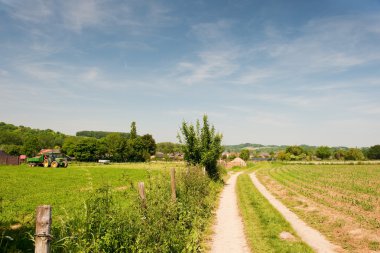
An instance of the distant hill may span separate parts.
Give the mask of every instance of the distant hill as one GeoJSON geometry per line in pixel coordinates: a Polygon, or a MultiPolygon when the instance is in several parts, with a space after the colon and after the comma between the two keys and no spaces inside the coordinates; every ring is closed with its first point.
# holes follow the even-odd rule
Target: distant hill
{"type": "MultiPolygon", "coordinates": [[[[261,152],[267,152],[269,153],[273,151],[274,152],[282,150],[285,150],[289,145],[267,145],[248,143],[243,143],[245,144],[229,145],[224,145],[225,151],[232,152],[239,152],[243,149],[247,149],[252,151],[261,152]]],[[[311,151],[315,150],[318,146],[314,146],[302,144],[298,146],[302,147],[305,151],[311,151]]],[[[338,146],[340,147],[330,147],[334,150],[341,149],[345,149],[347,150],[349,148],[342,146],[338,146]]]]}
{"type": "Polygon", "coordinates": [[[224,145],[225,151],[232,152],[239,152],[243,149],[255,150],[261,148],[265,147],[264,145],[260,144],[244,143],[245,144],[231,145],[224,145]]]}
{"type": "Polygon", "coordinates": [[[100,139],[105,137],[109,134],[114,133],[119,133],[128,138],[130,134],[129,133],[121,132],[116,132],[98,131],[91,131],[83,130],[85,131],[80,131],[76,133],[76,136],[87,137],[93,137],[97,139],[100,139]]]}

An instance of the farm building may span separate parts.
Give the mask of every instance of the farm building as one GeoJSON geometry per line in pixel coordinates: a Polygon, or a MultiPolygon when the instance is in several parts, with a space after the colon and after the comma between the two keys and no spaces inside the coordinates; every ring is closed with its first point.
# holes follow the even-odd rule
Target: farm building
{"type": "Polygon", "coordinates": [[[22,163],[26,162],[27,156],[25,155],[20,155],[19,158],[19,162],[22,163]]]}
{"type": "Polygon", "coordinates": [[[227,168],[231,168],[235,166],[245,167],[247,166],[246,162],[242,159],[238,157],[233,160],[227,163],[227,168]]]}
{"type": "Polygon", "coordinates": [[[18,165],[20,164],[19,159],[19,157],[17,156],[12,156],[8,154],[1,150],[0,151],[0,164],[11,165],[18,165]]]}

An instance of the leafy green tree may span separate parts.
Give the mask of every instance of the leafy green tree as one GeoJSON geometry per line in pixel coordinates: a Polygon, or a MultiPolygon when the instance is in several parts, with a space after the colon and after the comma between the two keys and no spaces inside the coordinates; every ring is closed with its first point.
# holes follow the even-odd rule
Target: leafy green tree
{"type": "Polygon", "coordinates": [[[74,157],[79,161],[97,161],[99,157],[97,157],[97,139],[89,137],[90,138],[83,138],[81,139],[75,144],[73,152],[74,157]]]}
{"type": "Polygon", "coordinates": [[[277,159],[282,161],[287,160],[288,160],[287,157],[287,153],[284,151],[279,151],[277,154],[277,159]]]}
{"type": "Polygon", "coordinates": [[[168,142],[164,142],[160,143],[157,143],[156,147],[156,151],[161,152],[167,154],[169,153],[180,152],[182,151],[182,145],[180,144],[168,142]]]}
{"type": "Polygon", "coordinates": [[[154,155],[156,151],[156,144],[154,139],[152,135],[148,134],[146,134],[142,136],[141,139],[144,145],[144,149],[147,150],[150,155],[154,155]]]}
{"type": "Polygon", "coordinates": [[[316,156],[321,159],[326,159],[330,158],[330,157],[332,153],[330,148],[326,146],[321,146],[317,148],[315,152],[316,156]]]}
{"type": "Polygon", "coordinates": [[[74,153],[76,145],[83,137],[79,137],[69,136],[71,137],[66,137],[63,143],[62,148],[62,152],[71,157],[74,157],[74,153]]]}
{"type": "MultiPolygon", "coordinates": [[[[127,146],[126,153],[125,153],[127,161],[132,162],[142,162],[146,161],[150,159],[150,151],[154,152],[154,148],[149,145],[153,145],[153,137],[149,136],[146,136],[143,138],[137,135],[137,130],[136,123],[132,122],[131,126],[130,137],[128,141],[127,142],[127,146]],[[147,144],[149,140],[150,144],[147,144]],[[146,142],[143,141],[145,140],[146,142]]],[[[155,141],[154,144],[155,146],[155,141]]]]}
{"type": "Polygon", "coordinates": [[[368,149],[367,154],[368,158],[371,159],[380,159],[380,145],[376,145],[372,146],[368,149]]]}
{"type": "Polygon", "coordinates": [[[93,137],[99,139],[103,138],[112,133],[119,133],[124,136],[124,137],[129,138],[129,133],[117,132],[98,131],[88,131],[84,130],[86,131],[80,131],[76,133],[76,136],[81,137],[93,137]]]}
{"type": "Polygon", "coordinates": [[[21,145],[17,145],[11,144],[9,145],[3,145],[2,144],[1,149],[4,151],[8,154],[10,155],[17,156],[18,156],[23,153],[22,147],[21,145]]]}
{"type": "Polygon", "coordinates": [[[137,137],[137,133],[136,124],[137,123],[133,122],[131,123],[130,138],[131,139],[136,139],[137,137]]]}
{"type": "Polygon", "coordinates": [[[137,138],[128,140],[128,144],[127,148],[126,157],[127,161],[132,162],[144,162],[150,159],[150,155],[148,149],[146,149],[145,145],[141,137],[139,137],[137,138]]]}
{"type": "Polygon", "coordinates": [[[19,134],[16,133],[11,131],[0,131],[0,145],[3,144],[8,145],[12,144],[17,145],[22,145],[23,143],[22,139],[19,134]]]}
{"type": "Polygon", "coordinates": [[[348,149],[345,155],[345,160],[365,160],[365,158],[361,150],[357,148],[352,148],[348,149]]]}
{"type": "Polygon", "coordinates": [[[250,154],[249,150],[248,149],[245,149],[241,150],[239,157],[245,161],[249,160],[250,154]]]}
{"type": "Polygon", "coordinates": [[[118,133],[111,133],[104,138],[104,143],[107,149],[107,153],[109,157],[112,161],[121,162],[125,161],[125,153],[127,149],[127,140],[122,134],[118,133]]]}
{"type": "Polygon", "coordinates": [[[285,152],[291,154],[295,156],[298,156],[306,152],[304,150],[302,147],[298,146],[290,146],[288,147],[287,147],[285,152]]]}
{"type": "Polygon", "coordinates": [[[222,136],[221,134],[215,132],[214,126],[209,126],[208,118],[205,114],[203,117],[203,125],[201,128],[199,120],[197,120],[196,125],[190,125],[185,122],[182,123],[181,132],[178,136],[179,142],[183,144],[184,159],[186,160],[188,164],[195,165],[200,165],[204,166],[209,175],[214,178],[218,178],[219,176],[217,168],[217,161],[221,155],[223,151],[223,147],[221,146],[222,136]]]}
{"type": "Polygon", "coordinates": [[[22,152],[29,157],[36,155],[42,148],[42,146],[37,137],[33,135],[30,135],[25,138],[24,143],[22,148],[22,152]]]}
{"type": "Polygon", "coordinates": [[[346,151],[343,149],[338,149],[333,152],[333,157],[338,160],[344,160],[346,155],[346,151]]]}

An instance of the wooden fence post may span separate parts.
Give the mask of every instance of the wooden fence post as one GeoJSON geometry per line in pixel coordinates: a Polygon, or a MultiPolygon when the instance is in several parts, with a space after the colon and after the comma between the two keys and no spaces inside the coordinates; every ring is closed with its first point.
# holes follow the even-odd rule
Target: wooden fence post
{"type": "Polygon", "coordinates": [[[203,170],[203,174],[206,175],[206,168],[204,167],[201,169],[203,170]]]}
{"type": "Polygon", "coordinates": [[[38,206],[36,210],[36,220],[35,241],[35,253],[50,253],[50,247],[51,235],[50,235],[52,219],[51,216],[51,210],[52,210],[50,205],[44,205],[42,206],[38,206]]]}
{"type": "Polygon", "coordinates": [[[142,204],[142,207],[145,208],[146,208],[146,200],[145,189],[144,182],[139,182],[138,185],[138,189],[142,204]]]}
{"type": "Polygon", "coordinates": [[[172,168],[171,171],[171,196],[173,201],[175,202],[176,200],[176,189],[175,174],[175,168],[172,168]]]}

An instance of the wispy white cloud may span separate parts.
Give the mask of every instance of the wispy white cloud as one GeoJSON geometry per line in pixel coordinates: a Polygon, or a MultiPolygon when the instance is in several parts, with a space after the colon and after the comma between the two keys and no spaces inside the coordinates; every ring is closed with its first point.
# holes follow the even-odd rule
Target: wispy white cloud
{"type": "Polygon", "coordinates": [[[98,79],[100,74],[99,72],[100,72],[98,68],[96,68],[92,67],[94,68],[90,68],[83,73],[82,75],[82,79],[85,81],[94,81],[98,79]]]}
{"type": "Polygon", "coordinates": [[[234,73],[238,67],[237,63],[235,63],[236,57],[236,51],[232,50],[228,51],[221,51],[217,50],[215,51],[203,51],[198,54],[198,58],[196,62],[187,62],[189,61],[180,62],[178,65],[179,78],[186,84],[201,84],[201,83],[227,77],[234,73]]]}
{"type": "Polygon", "coordinates": [[[254,124],[257,124],[269,127],[276,127],[285,128],[295,126],[295,122],[293,122],[292,118],[286,115],[275,114],[272,112],[267,112],[261,111],[263,112],[253,112],[251,116],[250,114],[247,118],[247,121],[254,124]]]}
{"type": "Polygon", "coordinates": [[[20,20],[28,22],[39,23],[44,22],[53,14],[52,7],[53,3],[49,1],[37,0],[33,1],[23,0],[0,0],[0,4],[3,4],[8,11],[11,15],[13,17],[20,20]]]}
{"type": "Polygon", "coordinates": [[[252,68],[249,70],[243,71],[240,75],[240,76],[236,82],[236,83],[240,84],[255,85],[262,83],[265,83],[266,80],[271,79],[277,74],[275,71],[268,68],[264,69],[256,68],[252,68]]]}
{"type": "MultiPolygon", "coordinates": [[[[203,42],[207,42],[211,41],[220,40],[220,39],[225,40],[227,31],[232,27],[233,21],[229,20],[222,19],[215,22],[202,23],[196,24],[191,27],[191,31],[190,36],[194,36],[198,39],[203,42]]],[[[222,41],[217,42],[221,44],[222,41]]]]}
{"type": "Polygon", "coordinates": [[[343,71],[356,66],[368,63],[372,61],[380,59],[380,53],[378,53],[378,46],[375,41],[380,39],[380,35],[377,30],[380,23],[380,19],[378,15],[366,16],[352,15],[318,19],[312,20],[301,29],[300,33],[292,39],[284,37],[273,41],[265,42],[266,46],[262,48],[272,59],[277,67],[281,67],[286,69],[297,68],[298,73],[305,73],[325,71],[343,71]]]}
{"type": "Polygon", "coordinates": [[[19,65],[18,68],[20,70],[29,76],[38,79],[39,81],[43,81],[48,82],[55,81],[61,77],[61,74],[56,70],[54,65],[47,63],[34,63],[36,64],[19,65]]]}
{"type": "Polygon", "coordinates": [[[65,0],[63,3],[63,9],[62,13],[65,26],[67,29],[72,30],[76,32],[80,32],[83,28],[91,26],[96,26],[101,25],[105,17],[104,11],[101,5],[102,2],[95,0],[83,0],[79,1],[71,0],[65,0]]]}

